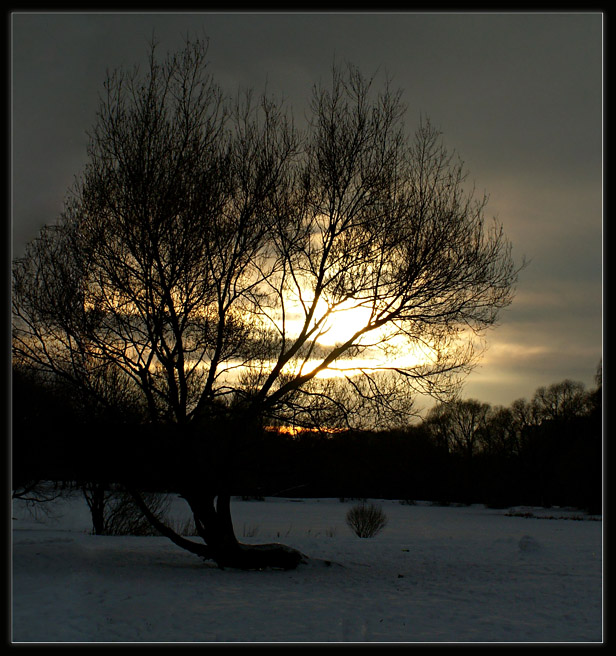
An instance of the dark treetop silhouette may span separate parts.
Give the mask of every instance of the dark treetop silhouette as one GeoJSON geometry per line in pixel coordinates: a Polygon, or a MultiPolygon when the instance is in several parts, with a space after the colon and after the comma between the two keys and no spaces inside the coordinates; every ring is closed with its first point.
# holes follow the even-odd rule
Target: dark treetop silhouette
{"type": "MultiPolygon", "coordinates": [[[[494,323],[500,310],[511,302],[516,273],[509,244],[499,225],[483,220],[486,200],[465,189],[464,166],[442,146],[439,133],[425,121],[410,138],[403,129],[401,96],[385,83],[380,91],[354,67],[333,68],[330,87],[315,86],[304,129],[296,129],[282,103],[248,93],[229,100],[208,73],[205,43],[198,40],[160,62],[152,45],[147,73],[117,71],[109,76],[89,142],[87,166],[76,182],[57,224],[44,229],[13,268],[13,361],[65,381],[104,408],[131,407],[146,425],[170,425],[167,445],[152,441],[147,457],[190,504],[202,544],[182,537],[159,522],[158,529],[181,546],[222,565],[251,568],[296,566],[303,556],[282,545],[245,546],[236,541],[229,510],[235,465],[263,425],[348,426],[369,420],[383,424],[409,415],[413,392],[446,393],[474,363],[473,339],[494,323]],[[347,335],[330,346],[323,337],[336,318],[359,307],[347,335]],[[379,353],[383,365],[361,368],[348,362],[379,353]],[[342,370],[334,378],[317,375],[334,367],[342,370]]],[[[133,480],[124,480],[144,512],[156,524],[133,480]]]]}

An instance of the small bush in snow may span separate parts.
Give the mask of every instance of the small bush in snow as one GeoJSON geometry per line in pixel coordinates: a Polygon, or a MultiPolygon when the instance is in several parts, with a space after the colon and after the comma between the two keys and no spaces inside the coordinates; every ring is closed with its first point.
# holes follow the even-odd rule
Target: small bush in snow
{"type": "Polygon", "coordinates": [[[363,538],[375,537],[386,525],[388,520],[386,515],[380,507],[374,504],[369,504],[363,503],[354,506],[347,512],[346,521],[349,526],[355,533],[358,537],[363,538]]]}
{"type": "MultiPolygon", "coordinates": [[[[105,519],[107,530],[105,534],[119,536],[129,535],[134,536],[156,536],[160,534],[150,523],[128,493],[118,492],[112,498],[107,510],[105,519]]],[[[151,493],[142,494],[143,499],[151,511],[159,520],[164,522],[168,512],[170,501],[166,495],[151,493]]]]}
{"type": "MultiPolygon", "coordinates": [[[[148,536],[159,535],[158,531],[153,527],[135,503],[131,496],[121,488],[113,486],[108,490],[103,484],[93,483],[84,485],[82,490],[91,513],[93,524],[93,534],[98,535],[121,536],[148,536]]],[[[161,521],[165,523],[170,503],[166,494],[144,493],[142,497],[152,513],[161,521]]]]}

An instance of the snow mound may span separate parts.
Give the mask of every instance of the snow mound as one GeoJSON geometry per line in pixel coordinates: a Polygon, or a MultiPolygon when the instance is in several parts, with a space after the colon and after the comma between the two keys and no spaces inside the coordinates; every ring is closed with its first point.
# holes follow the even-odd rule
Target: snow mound
{"type": "Polygon", "coordinates": [[[518,545],[520,552],[527,552],[536,553],[542,550],[542,546],[536,539],[529,535],[524,535],[519,541],[518,545]]]}

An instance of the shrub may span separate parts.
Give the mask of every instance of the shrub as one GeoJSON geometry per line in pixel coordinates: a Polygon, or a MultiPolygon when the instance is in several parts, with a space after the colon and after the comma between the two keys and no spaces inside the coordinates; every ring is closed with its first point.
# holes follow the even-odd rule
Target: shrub
{"type": "MultiPolygon", "coordinates": [[[[113,495],[106,514],[107,535],[121,536],[125,535],[138,536],[156,536],[160,533],[153,527],[128,493],[121,491],[113,495]]],[[[152,513],[161,521],[165,522],[170,503],[167,496],[154,493],[146,493],[141,496],[152,513]]]]}
{"type": "Polygon", "coordinates": [[[375,537],[386,525],[388,520],[386,515],[381,508],[373,504],[362,503],[352,507],[347,513],[346,517],[346,521],[350,528],[355,532],[358,537],[363,538],[375,537]]]}
{"type": "MultiPolygon", "coordinates": [[[[131,496],[121,488],[113,486],[108,490],[103,484],[87,484],[82,489],[92,516],[93,526],[92,534],[115,536],[154,536],[159,535],[158,531],[153,527],[137,506],[131,496]]],[[[169,507],[170,501],[167,495],[154,493],[144,493],[142,496],[152,513],[161,521],[165,522],[169,507]]]]}

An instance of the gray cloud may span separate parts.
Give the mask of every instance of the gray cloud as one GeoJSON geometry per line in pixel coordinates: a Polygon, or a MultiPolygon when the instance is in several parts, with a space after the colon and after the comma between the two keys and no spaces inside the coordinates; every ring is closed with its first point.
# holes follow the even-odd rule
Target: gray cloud
{"type": "Polygon", "coordinates": [[[201,14],[107,13],[14,13],[11,28],[12,220],[14,256],[19,256],[41,226],[59,215],[67,189],[86,161],[86,131],[93,123],[106,69],[144,63],[148,41],[155,33],[162,52],[179,48],[185,35],[209,35],[212,72],[230,92],[238,86],[262,88],[266,82],[271,93],[284,94],[299,119],[313,83],[327,79],[333,60],[354,62],[366,73],[385,70],[404,91],[408,128],[414,129],[421,114],[429,116],[443,132],[446,144],[457,150],[470,169],[469,181],[490,194],[489,213],[497,216],[514,242],[514,254],[531,258],[531,264],[521,273],[517,299],[488,338],[491,346],[478,370],[470,377],[465,393],[504,404],[520,396],[530,396],[536,387],[570,376],[591,385],[601,348],[602,135],[602,17],[601,13],[429,14],[397,13],[210,13],[201,14]]]}

